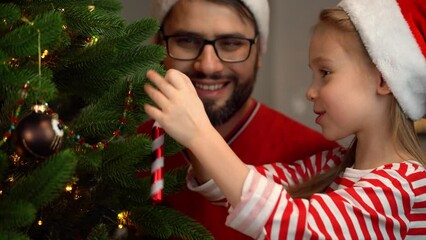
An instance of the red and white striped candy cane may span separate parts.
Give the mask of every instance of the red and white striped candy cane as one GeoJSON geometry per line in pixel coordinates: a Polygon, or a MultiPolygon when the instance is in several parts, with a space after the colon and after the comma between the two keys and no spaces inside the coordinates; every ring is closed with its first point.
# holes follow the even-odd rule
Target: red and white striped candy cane
{"type": "Polygon", "coordinates": [[[152,202],[156,204],[161,203],[162,199],[162,195],[164,186],[163,174],[164,158],[164,138],[165,134],[163,129],[156,120],[152,128],[152,155],[153,161],[151,167],[151,177],[152,175],[151,184],[151,198],[152,202]]]}

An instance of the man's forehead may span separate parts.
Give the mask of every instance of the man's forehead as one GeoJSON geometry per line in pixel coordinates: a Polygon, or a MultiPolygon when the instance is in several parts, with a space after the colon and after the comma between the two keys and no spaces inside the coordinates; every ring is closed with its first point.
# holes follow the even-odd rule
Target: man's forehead
{"type": "Polygon", "coordinates": [[[264,53],[266,52],[269,32],[269,20],[270,12],[268,0],[238,0],[240,1],[232,0],[152,0],[152,15],[161,22],[164,28],[164,20],[170,12],[171,8],[175,8],[177,3],[181,4],[202,3],[207,3],[226,6],[230,8],[234,9],[234,13],[239,15],[243,19],[247,19],[249,25],[254,29],[254,33],[249,33],[248,36],[252,36],[258,33],[262,52],[264,53]]]}
{"type": "Polygon", "coordinates": [[[206,37],[216,37],[226,35],[233,35],[250,36],[255,34],[255,27],[250,20],[241,17],[236,10],[230,7],[203,1],[179,1],[184,3],[178,3],[172,8],[163,22],[163,30],[169,34],[174,34],[180,32],[185,32],[192,33],[206,37]]]}

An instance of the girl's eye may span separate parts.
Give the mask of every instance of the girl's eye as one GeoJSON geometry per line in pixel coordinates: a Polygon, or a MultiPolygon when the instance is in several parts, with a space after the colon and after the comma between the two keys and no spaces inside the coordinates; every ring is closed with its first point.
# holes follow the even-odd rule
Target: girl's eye
{"type": "Polygon", "coordinates": [[[331,71],[325,69],[321,69],[320,72],[320,73],[322,77],[326,77],[327,75],[331,74],[331,71]]]}

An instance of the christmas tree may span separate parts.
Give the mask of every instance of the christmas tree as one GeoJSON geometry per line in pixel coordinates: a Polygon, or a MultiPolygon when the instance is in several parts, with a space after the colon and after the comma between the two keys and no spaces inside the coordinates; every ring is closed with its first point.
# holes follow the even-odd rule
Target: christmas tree
{"type": "MultiPolygon", "coordinates": [[[[0,239],[98,239],[127,238],[160,239],[176,238],[189,239],[211,239],[209,233],[198,223],[179,212],[163,204],[153,204],[150,197],[151,136],[135,134],[137,126],[148,119],[142,108],[144,102],[150,101],[144,93],[143,86],[147,81],[145,75],[149,68],[164,73],[161,62],[164,56],[164,48],[147,42],[158,30],[157,22],[152,19],[144,19],[128,24],[119,14],[121,6],[117,0],[11,0],[0,3],[0,110],[0,180],[0,239]],[[137,170],[149,172],[146,178],[137,177],[137,170]]],[[[169,194],[183,189],[186,169],[182,168],[164,175],[164,194],[169,194]]],[[[181,147],[166,137],[166,156],[175,153],[181,147]]]]}

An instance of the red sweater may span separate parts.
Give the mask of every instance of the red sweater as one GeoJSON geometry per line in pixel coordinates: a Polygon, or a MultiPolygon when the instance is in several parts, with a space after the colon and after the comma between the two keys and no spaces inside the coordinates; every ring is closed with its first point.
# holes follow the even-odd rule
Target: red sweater
{"type": "MultiPolygon", "coordinates": [[[[288,163],[305,157],[324,150],[334,148],[338,145],[323,138],[321,134],[260,103],[255,102],[249,112],[241,122],[226,139],[231,148],[244,163],[252,165],[261,165],[269,163],[281,161],[285,159],[288,163]]],[[[239,239],[252,239],[224,225],[228,214],[226,209],[219,206],[213,205],[201,195],[187,190],[168,196],[164,201],[202,224],[212,233],[215,239],[224,240],[230,239],[234,240],[239,239]]],[[[165,158],[165,171],[188,164],[184,151],[173,156],[165,158]]],[[[138,132],[150,134],[153,121],[149,121],[139,127],[138,132]]]]}

